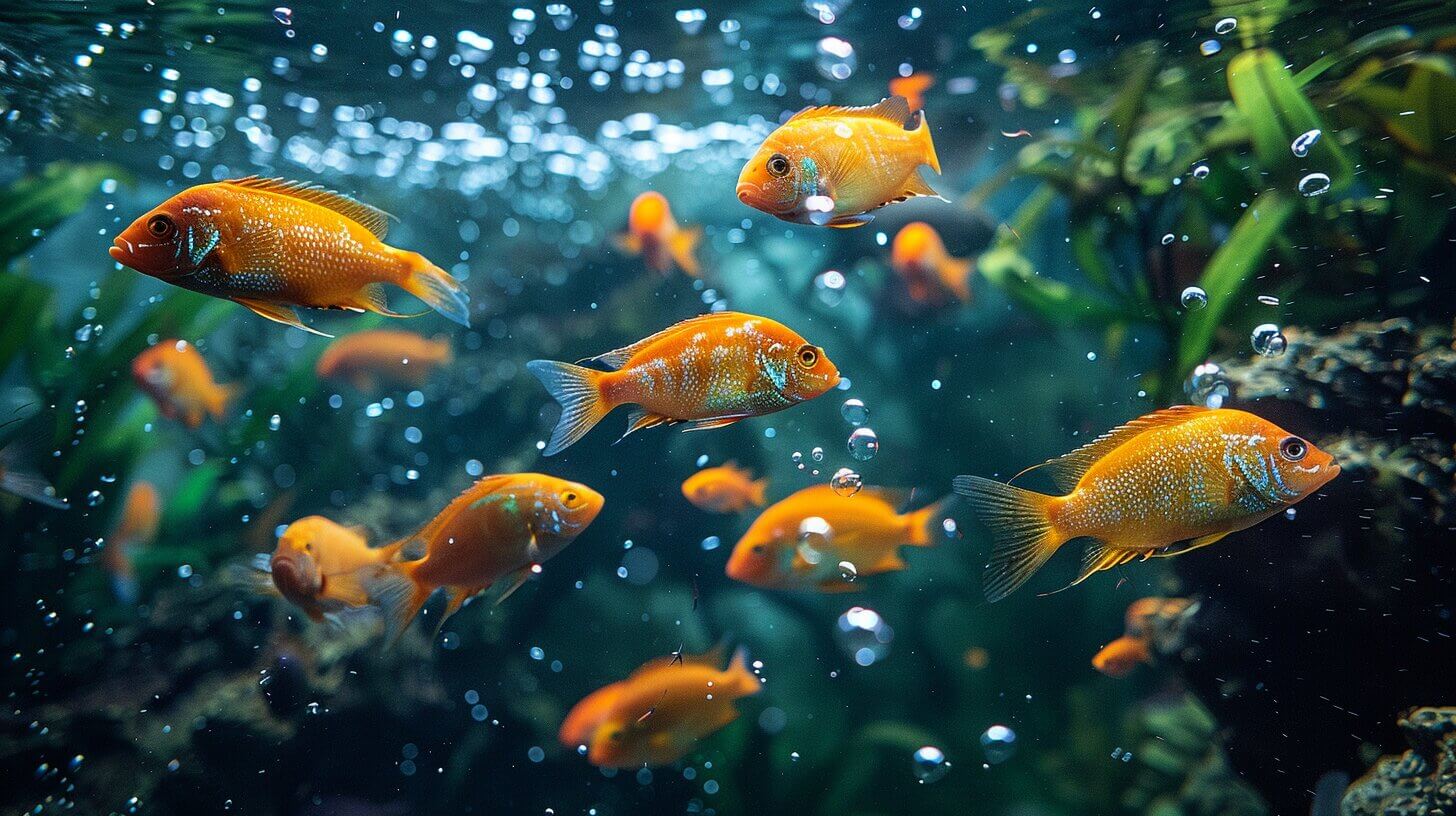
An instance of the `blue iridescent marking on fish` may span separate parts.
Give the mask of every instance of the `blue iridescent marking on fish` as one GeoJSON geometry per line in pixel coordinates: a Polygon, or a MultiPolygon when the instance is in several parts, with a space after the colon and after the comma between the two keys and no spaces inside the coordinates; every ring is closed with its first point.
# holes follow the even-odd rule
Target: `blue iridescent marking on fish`
{"type": "Polygon", "coordinates": [[[800,160],[801,171],[796,186],[798,195],[802,197],[814,196],[819,194],[819,171],[816,163],[813,158],[806,156],[800,160]]]}

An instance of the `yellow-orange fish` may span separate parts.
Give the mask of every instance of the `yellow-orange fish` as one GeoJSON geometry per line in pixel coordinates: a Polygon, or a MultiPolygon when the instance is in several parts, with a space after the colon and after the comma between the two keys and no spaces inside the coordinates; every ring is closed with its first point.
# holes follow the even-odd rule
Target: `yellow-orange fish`
{"type": "Polygon", "coordinates": [[[1152,663],[1152,622],[1156,617],[1173,618],[1188,612],[1195,604],[1188,598],[1147,597],[1135,601],[1128,606],[1125,615],[1125,633],[1101,649],[1092,659],[1093,667],[1104,674],[1117,678],[1125,677],[1140,663],[1152,663]]]}
{"type": "Polygon", "coordinates": [[[908,76],[892,78],[889,82],[889,92],[891,96],[899,96],[905,98],[911,114],[924,109],[924,95],[935,83],[935,78],[932,73],[924,72],[915,72],[908,76]]]}
{"type": "Polygon", "coordinates": [[[588,745],[588,761],[599,767],[622,768],[669,765],[687,756],[700,741],[738,718],[737,700],[759,693],[762,681],[748,668],[745,651],[738,650],[726,670],[717,669],[719,658],[715,652],[675,662],[668,658],[655,659],[623,680],[590,694],[568,715],[559,735],[564,745],[588,745]]]}
{"type": "Polygon", "coordinates": [[[1098,671],[1110,677],[1120,678],[1128,676],[1138,664],[1151,662],[1150,650],[1145,638],[1124,635],[1107,644],[1092,659],[1092,665],[1098,671]]]}
{"type": "Polygon", "coordinates": [[[389,220],[387,213],[312,184],[284,180],[252,177],[196,186],[175,195],[135,221],[117,237],[109,252],[113,259],[140,272],[184,288],[239,303],[264,318],[322,335],[301,323],[294,307],[367,311],[393,317],[408,317],[388,309],[384,284],[398,286],[452,321],[468,326],[468,295],[458,281],[417,253],[396,249],[383,243],[389,220]]]}
{"type": "Polygon", "coordinates": [[[938,174],[941,169],[923,112],[912,116],[904,98],[895,96],[868,107],[823,106],[804,109],[775,130],[741,172],[736,189],[741,202],[786,221],[842,228],[858,227],[874,219],[870,212],[891,203],[917,196],[940,196],[919,176],[918,167],[924,163],[938,174]]]}
{"type": "Polygon", "coordinates": [[[460,608],[469,598],[501,581],[506,587],[497,604],[528,580],[532,570],[561,551],[594,520],[605,502],[601,494],[584,485],[535,472],[486,476],[471,486],[417,532],[392,546],[425,545],[424,557],[388,565],[366,581],[367,594],[380,605],[398,637],[436,589],[445,588],[450,598],[441,622],[460,608]]]}
{"type": "Polygon", "coordinates": [[[271,580],[281,595],[303,611],[314,621],[321,621],[326,614],[365,607],[372,602],[364,583],[374,569],[395,560],[402,543],[371,549],[363,529],[343,526],[327,518],[315,515],[302,518],[289,525],[281,535],[270,561],[271,580]]]}
{"type": "Polygon", "coordinates": [[[941,306],[950,295],[964,303],[971,301],[970,276],[973,265],[973,260],[952,257],[948,252],[938,232],[927,223],[917,221],[906,225],[896,234],[891,246],[891,266],[903,281],[910,298],[918,303],[941,306]]]}
{"type": "Polygon", "coordinates": [[[237,390],[237,386],[218,384],[202,356],[193,345],[183,340],[165,339],[140,353],[132,362],[133,377],[139,388],[154,400],[164,418],[181,420],[188,428],[198,428],[207,415],[219,421],[237,390]]]}
{"type": "Polygon", "coordinates": [[[957,476],[953,487],[977,509],[996,540],[986,572],[985,593],[991,602],[1003,598],[1029,579],[1063,543],[1082,536],[1093,539],[1084,552],[1081,571],[1073,586],[1097,572],[1140,558],[1173,556],[1212,544],[1229,534],[1250,527],[1310,495],[1341,472],[1331,455],[1259,417],[1239,410],[1178,406],[1144,416],[1116,429],[1073,452],[1043,464],[1066,495],[1048,496],[976,476],[957,476]]]}
{"type": "Polygon", "coordinates": [[[454,357],[449,341],[444,338],[429,339],[408,331],[370,330],[347,335],[332,341],[317,361],[316,372],[321,378],[346,380],[360,391],[376,391],[382,384],[415,388],[423,385],[434,370],[450,363],[454,357]]]}
{"type": "Polygon", "coordinates": [[[640,194],[631,204],[627,231],[615,237],[617,246],[625,252],[643,257],[648,267],[657,272],[668,273],[675,266],[691,277],[699,277],[701,271],[695,253],[702,236],[701,227],[681,227],[673,216],[666,198],[658,192],[650,191],[640,194]]]}
{"type": "Polygon", "coordinates": [[[110,575],[113,590],[118,599],[126,603],[135,603],[139,595],[132,558],[134,549],[149,545],[156,536],[160,520],[160,496],[155,486],[148,481],[137,481],[129,488],[121,511],[117,518],[101,552],[103,566],[110,575]]]}
{"type": "Polygon", "coordinates": [[[717,513],[737,513],[751,506],[763,506],[768,483],[767,479],[755,479],[749,471],[730,462],[722,466],[704,468],[686,479],[682,485],[683,495],[698,508],[717,513]]]}
{"type": "Polygon", "coordinates": [[[839,371],[821,349],[780,323],[763,317],[731,312],[717,312],[689,319],[631,345],[582,361],[599,363],[612,370],[604,371],[548,360],[533,360],[526,365],[563,408],[561,417],[544,452],[552,456],[580,439],[615,407],[626,404],[641,406],[631,414],[626,434],[663,424],[691,422],[690,431],[723,427],[744,419],[779,411],[822,394],[839,383],[839,371]]]}
{"type": "Polygon", "coordinates": [[[820,484],[805,488],[763,510],[736,545],[725,570],[730,578],[759,587],[778,589],[816,589],[822,591],[849,591],[857,589],[856,578],[905,569],[899,550],[900,546],[927,547],[935,544],[930,528],[942,511],[939,503],[905,514],[896,510],[904,496],[896,491],[866,488],[851,496],[840,496],[829,485],[820,484]]]}

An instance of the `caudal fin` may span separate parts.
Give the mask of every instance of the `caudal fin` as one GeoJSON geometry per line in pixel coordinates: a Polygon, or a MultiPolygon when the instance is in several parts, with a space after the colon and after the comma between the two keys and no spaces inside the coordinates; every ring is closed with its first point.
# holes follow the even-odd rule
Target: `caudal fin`
{"type": "Polygon", "coordinates": [[[749,667],[747,652],[744,647],[739,647],[735,652],[725,672],[730,681],[731,686],[738,696],[751,696],[759,693],[762,687],[762,683],[759,678],[749,667]]]}
{"type": "Polygon", "coordinates": [[[943,529],[941,525],[945,515],[945,507],[951,498],[947,497],[906,515],[909,527],[908,543],[912,546],[923,547],[934,546],[943,529]]]}
{"type": "Polygon", "coordinates": [[[971,299],[970,280],[974,262],[970,259],[947,258],[943,263],[941,273],[943,284],[963,303],[969,303],[971,299]]]}
{"type": "Polygon", "coordinates": [[[941,167],[925,113],[921,111],[918,115],[920,119],[920,126],[915,132],[919,136],[923,153],[922,162],[929,165],[937,175],[941,174],[941,167]]]}
{"type": "Polygon", "coordinates": [[[604,372],[572,364],[546,360],[532,360],[525,367],[539,380],[561,407],[561,417],[544,452],[548,456],[556,454],[578,441],[612,409],[603,397],[598,383],[604,372]]]}
{"type": "Polygon", "coordinates": [[[965,497],[993,534],[994,544],[984,577],[984,591],[988,600],[994,602],[1004,598],[1025,583],[1051,556],[1065,540],[1053,527],[1049,519],[1049,510],[1053,497],[1026,490],[977,476],[957,476],[953,482],[953,491],[965,497]]]}
{"type": "Polygon", "coordinates": [[[447,273],[421,256],[415,255],[412,261],[412,270],[401,286],[408,292],[421,300],[438,313],[463,326],[469,327],[469,296],[462,284],[447,273]]]}
{"type": "Polygon", "coordinates": [[[29,460],[29,444],[16,439],[0,450],[0,489],[31,501],[61,510],[69,509],[69,505],[55,495],[54,489],[47,480],[36,471],[29,460]]]}
{"type": "Polygon", "coordinates": [[[241,386],[234,384],[219,384],[209,393],[207,401],[207,412],[216,421],[220,421],[231,403],[241,391],[241,386]]]}
{"type": "Polygon", "coordinates": [[[393,646],[403,634],[429,598],[434,588],[422,584],[414,575],[420,561],[376,565],[365,569],[359,574],[359,581],[371,604],[379,608],[384,618],[388,646],[393,646]]]}
{"type": "Polygon", "coordinates": [[[769,484],[767,477],[752,481],[750,486],[749,497],[751,502],[754,506],[761,507],[766,503],[766,494],[769,484]]]}
{"type": "Polygon", "coordinates": [[[674,261],[683,272],[689,276],[695,278],[700,277],[701,268],[696,257],[696,250],[702,235],[702,229],[698,227],[683,227],[676,232],[669,243],[669,251],[674,261]]]}

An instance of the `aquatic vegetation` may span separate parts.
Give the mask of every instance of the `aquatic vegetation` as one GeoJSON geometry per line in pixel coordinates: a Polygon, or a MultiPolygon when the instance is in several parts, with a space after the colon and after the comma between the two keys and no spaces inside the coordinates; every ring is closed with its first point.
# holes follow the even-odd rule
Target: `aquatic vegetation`
{"type": "Polygon", "coordinates": [[[1456,806],[1456,711],[1451,708],[1421,707],[1405,713],[1397,722],[1411,748],[1402,755],[1383,757],[1345,792],[1341,805],[1341,813],[1356,816],[1379,814],[1406,816],[1426,816],[1447,811],[1456,806]]]}

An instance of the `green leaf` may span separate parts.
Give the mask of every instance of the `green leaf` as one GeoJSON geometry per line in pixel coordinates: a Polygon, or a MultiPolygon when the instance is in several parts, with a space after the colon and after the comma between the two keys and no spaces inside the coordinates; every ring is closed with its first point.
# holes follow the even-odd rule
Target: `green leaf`
{"type": "Polygon", "coordinates": [[[210,460],[202,465],[188,471],[171,495],[166,503],[162,524],[163,529],[175,529],[187,526],[195,519],[201,516],[204,507],[214,495],[222,470],[221,463],[210,460]]]}
{"type": "Polygon", "coordinates": [[[1047,323],[1065,326],[1088,325],[1101,327],[1130,318],[1122,310],[1103,301],[1080,294],[1065,283],[1038,275],[1032,263],[1013,246],[1004,244],[995,247],[980,256],[976,265],[977,271],[990,283],[1003,291],[1023,308],[1047,323]]]}
{"type": "Polygon", "coordinates": [[[64,162],[55,162],[46,166],[40,174],[22,178],[0,193],[0,269],[7,267],[10,261],[34,245],[44,233],[81,209],[96,191],[105,178],[118,176],[121,171],[113,165],[105,163],[75,164],[64,162]]]}
{"type": "Polygon", "coordinates": [[[1263,255],[1295,210],[1295,199],[1292,194],[1270,191],[1258,197],[1235,225],[1227,238],[1211,258],[1199,284],[1208,293],[1208,304],[1203,310],[1187,313],[1178,348],[1178,371],[1186,372],[1205,360],[1212,347],[1215,333],[1225,317],[1241,298],[1255,274],[1263,255]]]}
{"type": "Polygon", "coordinates": [[[1264,170],[1282,176],[1284,183],[1291,184],[1302,174],[1315,167],[1330,176],[1333,185],[1338,189],[1350,180],[1352,168],[1343,150],[1301,90],[1279,54],[1267,48],[1259,48],[1240,53],[1230,61],[1228,68],[1229,87],[1237,112],[1247,121],[1255,152],[1264,170]],[[1290,144],[1301,134],[1317,129],[1325,134],[1310,149],[1306,157],[1295,157],[1290,144]]]}
{"type": "Polygon", "coordinates": [[[18,275],[0,272],[0,373],[5,372],[16,356],[34,340],[45,342],[45,337],[37,338],[37,317],[48,309],[53,293],[48,286],[18,275]]]}

